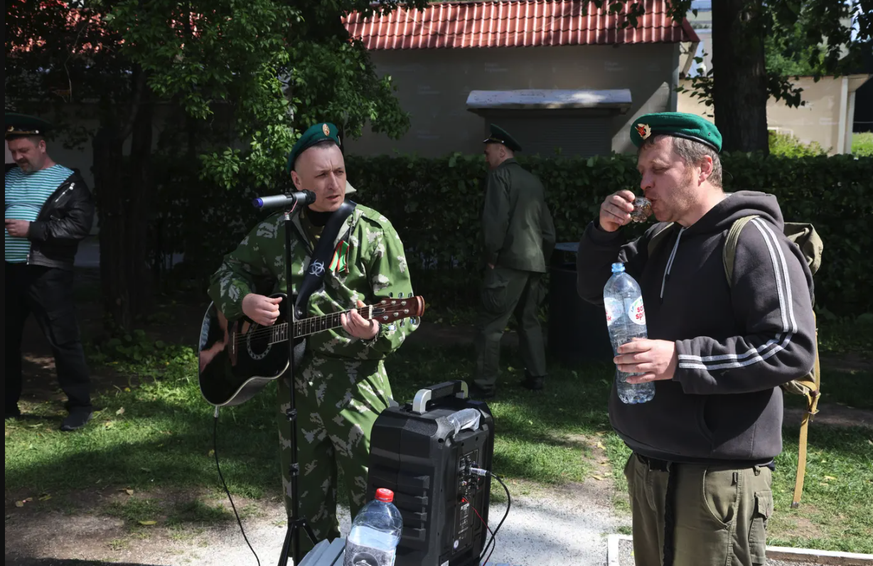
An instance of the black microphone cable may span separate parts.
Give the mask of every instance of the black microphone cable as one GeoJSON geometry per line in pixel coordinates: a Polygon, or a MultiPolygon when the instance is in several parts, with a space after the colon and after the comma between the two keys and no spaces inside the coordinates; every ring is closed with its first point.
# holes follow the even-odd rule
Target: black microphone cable
{"type": "Polygon", "coordinates": [[[219,407],[216,405],[214,413],[213,446],[213,452],[218,473],[225,491],[228,497],[243,537],[249,548],[255,556],[258,566],[260,566],[260,562],[257,554],[250,543],[245,533],[244,529],[230,493],[220,468],[217,447],[217,429],[219,413],[219,407]]]}
{"type": "Polygon", "coordinates": [[[507,497],[507,507],[501,520],[498,525],[491,534],[491,538],[484,547],[479,557],[480,561],[483,566],[487,565],[488,561],[496,548],[496,536],[509,513],[511,506],[511,496],[507,486],[500,477],[487,470],[474,467],[470,469],[473,474],[481,476],[487,475],[497,480],[505,490],[507,497]],[[488,550],[489,545],[492,548],[483,562],[482,558],[488,550]]]}

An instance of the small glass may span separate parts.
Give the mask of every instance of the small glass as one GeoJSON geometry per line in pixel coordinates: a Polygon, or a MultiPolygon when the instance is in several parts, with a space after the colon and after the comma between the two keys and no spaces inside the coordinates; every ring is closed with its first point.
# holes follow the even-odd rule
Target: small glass
{"type": "Polygon", "coordinates": [[[652,213],[652,205],[650,201],[644,197],[637,197],[634,201],[634,209],[631,215],[631,221],[639,223],[645,222],[652,213]]]}

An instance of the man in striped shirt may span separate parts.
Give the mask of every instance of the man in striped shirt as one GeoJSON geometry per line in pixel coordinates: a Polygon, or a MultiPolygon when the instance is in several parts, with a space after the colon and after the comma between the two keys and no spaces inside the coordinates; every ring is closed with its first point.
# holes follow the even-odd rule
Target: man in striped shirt
{"type": "Polygon", "coordinates": [[[89,377],[73,305],[73,264],[79,241],[89,234],[93,220],[94,208],[90,193],[79,174],[54,162],[48,154],[44,135],[51,125],[39,119],[18,114],[6,113],[6,138],[9,149],[17,165],[5,174],[5,301],[6,305],[4,418],[15,418],[21,415],[18,405],[22,388],[21,342],[24,323],[32,313],[52,348],[60,385],[68,397],[69,414],[60,427],[67,432],[81,428],[90,420],[92,413],[89,377]]]}

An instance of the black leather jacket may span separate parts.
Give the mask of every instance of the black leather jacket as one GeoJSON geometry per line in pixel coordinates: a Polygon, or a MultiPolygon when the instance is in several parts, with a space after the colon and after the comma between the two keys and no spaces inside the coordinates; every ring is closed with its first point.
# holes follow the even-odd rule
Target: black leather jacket
{"type": "Polygon", "coordinates": [[[72,269],[79,242],[89,235],[92,226],[95,209],[91,193],[80,174],[73,172],[52,194],[43,205],[36,220],[30,223],[27,236],[31,243],[31,250],[26,264],[65,269],[72,269]]]}

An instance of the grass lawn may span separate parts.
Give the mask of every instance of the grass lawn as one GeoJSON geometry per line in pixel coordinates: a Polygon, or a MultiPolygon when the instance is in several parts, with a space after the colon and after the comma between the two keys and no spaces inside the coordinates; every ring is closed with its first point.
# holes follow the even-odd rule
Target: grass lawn
{"type": "MultiPolygon", "coordinates": [[[[147,344],[140,336],[125,352],[141,361],[110,362],[111,356],[102,358],[111,370],[130,377],[129,382],[102,393],[97,402],[102,409],[84,431],[72,435],[56,432],[59,410],[55,403],[26,407],[45,417],[6,423],[5,479],[7,503],[31,498],[27,505],[50,504],[62,509],[82,495],[101,490],[133,493],[127,500],[117,500],[94,511],[126,518],[133,526],[144,520],[169,525],[230,520],[230,515],[219,505],[223,496],[212,457],[212,408],[199,398],[194,351],[189,346],[147,344]],[[175,494],[170,505],[165,502],[167,493],[175,494]]],[[[534,395],[514,385],[520,372],[513,352],[504,353],[504,375],[498,398],[489,404],[495,416],[496,435],[494,470],[519,487],[534,483],[547,490],[552,485],[581,481],[593,474],[594,451],[598,444],[606,448],[619,491],[616,503],[625,507],[621,471],[628,452],[611,430],[605,408],[613,368],[608,364],[593,364],[570,368],[552,364],[546,392],[534,395]]],[[[833,427],[812,423],[805,494],[800,509],[789,509],[797,455],[797,427],[785,426],[785,450],[778,460],[774,483],[777,511],[769,530],[772,544],[873,553],[873,518],[868,509],[873,496],[873,429],[860,427],[833,427]]],[[[257,513],[252,501],[280,497],[279,467],[274,415],[275,387],[270,387],[241,407],[221,411],[218,446],[223,472],[232,493],[248,502],[247,513],[257,513]]],[[[421,386],[468,377],[473,358],[471,346],[426,347],[409,343],[388,360],[388,368],[397,400],[408,401],[421,386]]],[[[873,410],[873,374],[868,363],[863,370],[824,366],[824,400],[873,410]]],[[[869,333],[861,336],[837,326],[823,330],[824,351],[834,355],[870,343],[869,333]]]]}
{"type": "Polygon", "coordinates": [[[873,156],[873,132],[868,132],[864,133],[852,133],[852,154],[859,156],[873,156]]]}

